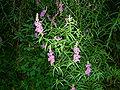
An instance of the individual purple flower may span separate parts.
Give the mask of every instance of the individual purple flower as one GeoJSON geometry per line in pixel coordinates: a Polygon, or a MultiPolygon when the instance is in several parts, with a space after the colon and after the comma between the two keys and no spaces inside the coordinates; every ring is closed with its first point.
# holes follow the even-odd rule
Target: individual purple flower
{"type": "Polygon", "coordinates": [[[87,68],[91,67],[91,64],[86,64],[86,68],[87,68]]]}
{"type": "Polygon", "coordinates": [[[55,58],[52,54],[48,59],[48,61],[51,61],[55,59],[55,58]]]}
{"type": "Polygon", "coordinates": [[[50,61],[51,66],[53,66],[55,61],[55,56],[53,54],[55,53],[51,50],[51,46],[50,45],[49,51],[50,52],[46,54],[49,56],[48,61],[50,61]]]}
{"type": "Polygon", "coordinates": [[[86,71],[85,72],[85,73],[88,77],[90,74],[92,69],[88,67],[86,71]]]}
{"type": "Polygon", "coordinates": [[[44,34],[44,31],[42,30],[44,30],[42,26],[38,26],[40,27],[36,27],[35,31],[39,33],[44,34]]]}
{"type": "Polygon", "coordinates": [[[42,25],[41,22],[42,21],[34,21],[34,25],[37,27],[40,25],[42,25]]]}
{"type": "Polygon", "coordinates": [[[81,56],[76,54],[74,54],[74,59],[78,59],[82,57],[81,56]]]}
{"type": "Polygon", "coordinates": [[[74,49],[74,53],[79,53],[80,51],[80,49],[76,47],[74,49]]]}
{"type": "Polygon", "coordinates": [[[40,17],[44,17],[45,13],[46,15],[46,10],[42,10],[41,14],[40,12],[40,17]]]}
{"type": "Polygon", "coordinates": [[[76,90],[74,86],[75,85],[72,85],[72,89],[70,90],[76,90]]]}
{"type": "Polygon", "coordinates": [[[65,4],[59,3],[59,7],[63,7],[64,5],[65,4]]]}
{"type": "Polygon", "coordinates": [[[63,38],[61,37],[56,37],[55,35],[54,40],[61,40],[63,38]]]}
{"type": "Polygon", "coordinates": [[[54,52],[50,51],[49,52],[47,55],[50,56],[54,54],[54,52]]]}
{"type": "Polygon", "coordinates": [[[41,47],[44,48],[45,48],[45,47],[44,43],[41,47]]]}
{"type": "Polygon", "coordinates": [[[63,12],[63,8],[61,6],[59,9],[60,12],[63,12]]]}

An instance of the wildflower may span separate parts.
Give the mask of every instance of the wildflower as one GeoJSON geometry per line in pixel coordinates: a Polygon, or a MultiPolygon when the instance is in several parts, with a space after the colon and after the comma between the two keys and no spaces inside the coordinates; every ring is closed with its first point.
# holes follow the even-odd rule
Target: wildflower
{"type": "Polygon", "coordinates": [[[63,7],[65,5],[61,3],[60,2],[59,7],[63,7]]]}
{"type": "Polygon", "coordinates": [[[40,12],[40,17],[44,17],[45,13],[46,15],[46,10],[42,10],[41,14],[40,12]]]}
{"type": "Polygon", "coordinates": [[[45,48],[45,47],[44,43],[41,47],[44,48],[45,48]]]}
{"type": "Polygon", "coordinates": [[[90,68],[91,66],[91,64],[86,64],[86,68],[90,68]]]}
{"type": "Polygon", "coordinates": [[[92,70],[90,67],[91,67],[91,65],[88,60],[86,66],[87,70],[85,72],[86,75],[89,76],[92,70]]]}
{"type": "Polygon", "coordinates": [[[72,89],[70,90],[76,90],[74,86],[75,85],[72,85],[72,89]]]}
{"type": "Polygon", "coordinates": [[[36,27],[35,31],[39,33],[45,34],[44,33],[44,31],[42,30],[44,30],[42,25],[38,25],[40,26],[36,27]]]}
{"type": "Polygon", "coordinates": [[[61,40],[63,38],[61,37],[56,37],[55,35],[54,40],[61,40]]]}
{"type": "Polygon", "coordinates": [[[86,75],[89,76],[91,72],[91,70],[92,70],[89,66],[85,72],[86,75]]]}
{"type": "Polygon", "coordinates": [[[35,31],[39,33],[44,34],[44,31],[42,30],[44,30],[42,25],[41,22],[40,20],[39,22],[38,12],[36,15],[36,22],[35,20],[34,24],[36,27],[35,31]]]}
{"type": "Polygon", "coordinates": [[[64,4],[60,3],[59,6],[59,11],[62,12],[63,12],[63,8],[64,4]]]}
{"type": "Polygon", "coordinates": [[[76,46],[78,46],[78,42],[77,41],[75,47],[74,45],[74,49],[73,52],[74,50],[73,62],[80,62],[80,60],[78,60],[82,57],[79,55],[80,49],[76,46]]]}
{"type": "Polygon", "coordinates": [[[49,51],[50,52],[46,54],[49,56],[48,61],[50,61],[51,66],[53,66],[55,61],[55,56],[53,54],[55,53],[51,50],[51,46],[50,45],[49,51]]]}
{"type": "Polygon", "coordinates": [[[34,24],[37,28],[40,24],[41,26],[41,21],[35,21],[34,24]]]}

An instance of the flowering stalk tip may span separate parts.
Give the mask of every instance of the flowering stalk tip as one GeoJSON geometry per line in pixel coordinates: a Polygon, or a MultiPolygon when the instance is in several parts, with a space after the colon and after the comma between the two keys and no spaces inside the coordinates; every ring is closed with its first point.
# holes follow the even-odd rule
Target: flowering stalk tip
{"type": "Polygon", "coordinates": [[[92,70],[90,67],[91,67],[91,63],[90,65],[89,60],[86,65],[87,70],[85,72],[86,75],[89,76],[92,70]]]}
{"type": "Polygon", "coordinates": [[[78,43],[77,41],[75,47],[74,45],[74,49],[73,52],[74,50],[73,62],[80,62],[80,60],[78,60],[82,57],[79,55],[80,49],[78,47],[78,43]]]}
{"type": "Polygon", "coordinates": [[[42,10],[41,14],[40,12],[40,17],[44,17],[46,13],[46,10],[42,10]]]}
{"type": "Polygon", "coordinates": [[[51,66],[54,66],[55,58],[54,54],[53,56],[54,52],[51,50],[51,46],[50,45],[49,52],[48,54],[47,52],[48,58],[49,56],[48,61],[50,61],[51,66]]]}
{"type": "Polygon", "coordinates": [[[36,22],[35,20],[34,24],[36,27],[35,31],[39,33],[44,34],[44,31],[42,30],[44,30],[42,25],[41,22],[40,20],[39,22],[38,12],[36,15],[36,22]]]}

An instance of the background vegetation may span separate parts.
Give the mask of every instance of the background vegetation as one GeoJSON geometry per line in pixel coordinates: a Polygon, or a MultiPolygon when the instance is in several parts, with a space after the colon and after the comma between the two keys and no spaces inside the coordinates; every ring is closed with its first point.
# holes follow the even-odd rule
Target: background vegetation
{"type": "Polygon", "coordinates": [[[2,13],[0,13],[0,19],[1,17],[0,26],[1,27],[0,34],[0,78],[1,79],[0,86],[0,90],[26,90],[69,90],[72,88],[72,84],[74,84],[77,90],[119,90],[120,88],[120,38],[119,39],[120,33],[120,0],[62,0],[58,1],[58,3],[62,2],[64,4],[63,8],[63,12],[59,12],[55,2],[58,0],[0,0],[0,9],[2,13]],[[43,9],[47,10],[45,18],[39,18],[42,22],[45,32],[44,37],[39,33],[39,38],[35,38],[35,33],[36,33],[34,24],[36,13],[40,13],[43,9]],[[76,41],[78,41],[80,50],[81,61],[76,63],[72,62],[73,60],[73,56],[74,52],[73,51],[76,41]],[[48,48],[50,44],[55,54],[55,65],[51,66],[47,59],[48,58],[47,54],[49,50],[48,48]],[[85,63],[86,65],[88,60],[92,65],[92,72],[88,78],[85,74],[85,63]],[[53,25],[52,21],[48,20],[47,16],[53,17],[58,11],[59,13],[54,22],[56,22],[56,26],[53,25]],[[62,40],[56,42],[53,38],[56,36],[62,37],[62,40]],[[65,18],[69,18],[72,17],[72,20],[65,21],[65,18]],[[40,48],[44,44],[46,48],[40,48]]]}

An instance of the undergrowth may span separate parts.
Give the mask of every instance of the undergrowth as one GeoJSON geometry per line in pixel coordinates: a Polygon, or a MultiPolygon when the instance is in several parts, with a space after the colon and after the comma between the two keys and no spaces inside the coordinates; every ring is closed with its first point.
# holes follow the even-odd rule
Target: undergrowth
{"type": "Polygon", "coordinates": [[[19,1],[20,0],[15,0],[11,1],[0,1],[1,9],[2,12],[0,18],[1,16],[0,47],[0,66],[1,70],[0,71],[1,77],[0,89],[3,90],[11,89],[14,90],[24,89],[29,90],[69,90],[72,88],[76,88],[76,90],[120,90],[120,69],[119,71],[120,65],[119,56],[120,50],[119,46],[120,46],[119,38],[120,20],[119,6],[120,2],[118,1],[114,2],[115,10],[108,5],[114,1],[108,0],[100,0],[102,1],[93,0],[89,1],[89,0],[44,0],[23,0],[19,1]],[[38,24],[41,25],[43,29],[42,33],[35,28],[41,28],[33,24],[37,21],[42,21],[38,24]],[[88,69],[91,69],[89,74],[85,74],[86,68],[86,64],[91,64],[92,66],[88,69]],[[39,17],[43,9],[47,12],[45,14],[43,17],[39,17]],[[75,63],[74,59],[74,55],[80,56],[75,63]],[[79,53],[75,54],[75,48],[79,48],[79,53]],[[52,55],[49,55],[51,49],[53,51],[52,55]],[[36,12],[39,15],[36,20],[36,12]],[[49,59],[54,56],[55,58],[49,59]],[[63,6],[59,6],[60,3],[63,6]]]}

